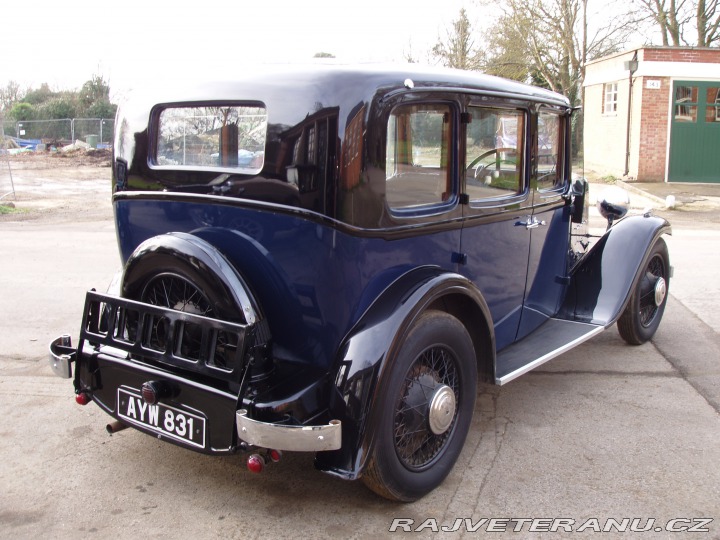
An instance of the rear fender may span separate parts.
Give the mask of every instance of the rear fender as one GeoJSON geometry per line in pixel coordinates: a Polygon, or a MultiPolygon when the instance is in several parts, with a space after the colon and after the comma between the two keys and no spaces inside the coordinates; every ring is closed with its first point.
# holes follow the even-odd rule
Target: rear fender
{"type": "Polygon", "coordinates": [[[437,267],[422,267],[407,272],[392,283],[366,311],[345,338],[339,350],[332,407],[335,417],[343,420],[343,442],[341,450],[317,454],[316,467],[326,472],[348,479],[358,478],[363,468],[373,441],[374,427],[388,408],[383,390],[386,378],[408,332],[417,318],[427,309],[438,309],[451,313],[464,323],[474,342],[479,368],[488,379],[494,376],[494,337],[489,308],[477,288],[463,276],[445,271],[437,267]]]}
{"type": "Polygon", "coordinates": [[[660,236],[671,233],[670,224],[663,218],[647,214],[640,216],[631,216],[615,223],[603,236],[572,271],[569,290],[561,312],[562,318],[606,326],[610,326],[617,320],[625,308],[647,262],[651,248],[660,236]]]}

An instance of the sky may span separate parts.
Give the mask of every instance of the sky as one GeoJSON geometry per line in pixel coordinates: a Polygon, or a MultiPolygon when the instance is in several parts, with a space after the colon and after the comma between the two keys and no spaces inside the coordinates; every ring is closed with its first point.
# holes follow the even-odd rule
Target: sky
{"type": "Polygon", "coordinates": [[[159,78],[182,78],[194,73],[209,73],[221,78],[231,76],[232,69],[241,69],[243,64],[309,61],[318,52],[332,53],[340,61],[402,61],[407,53],[422,61],[440,36],[444,37],[463,6],[473,24],[482,11],[473,0],[445,0],[433,2],[414,0],[201,0],[192,3],[162,0],[125,0],[121,2],[42,0],[4,2],[0,30],[0,87],[14,80],[24,88],[36,88],[47,82],[53,90],[76,89],[96,74],[102,75],[116,94],[159,78]]]}

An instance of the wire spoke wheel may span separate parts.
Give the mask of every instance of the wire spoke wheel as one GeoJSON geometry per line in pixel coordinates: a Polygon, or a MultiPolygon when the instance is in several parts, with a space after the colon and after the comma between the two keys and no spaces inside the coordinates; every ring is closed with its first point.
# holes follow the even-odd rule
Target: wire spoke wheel
{"type": "MultiPolygon", "coordinates": [[[[196,286],[185,277],[172,273],[161,273],[148,280],[140,296],[140,301],[150,304],[183,312],[210,317],[214,316],[213,310],[208,299],[196,286]]],[[[202,330],[195,325],[185,324],[183,328],[183,335],[178,352],[184,357],[197,360],[201,357],[202,330]]],[[[153,318],[151,327],[149,331],[149,344],[160,350],[166,350],[169,333],[169,324],[166,318],[153,318]]]]}
{"type": "Polygon", "coordinates": [[[461,322],[447,312],[429,310],[418,318],[404,337],[399,351],[388,368],[388,372],[381,384],[381,397],[374,407],[375,414],[370,427],[375,432],[375,439],[362,475],[363,482],[379,495],[395,501],[413,501],[423,496],[439,485],[448,475],[460,453],[469,429],[475,402],[477,377],[476,358],[472,339],[461,322]]]}
{"type": "Polygon", "coordinates": [[[660,280],[665,280],[666,273],[661,256],[657,255],[652,258],[642,279],[641,287],[640,306],[639,304],[640,321],[643,327],[649,328],[658,312],[659,305],[656,299],[657,297],[656,291],[660,280]]]}
{"type": "Polygon", "coordinates": [[[155,305],[189,313],[211,317],[213,316],[213,311],[209,301],[197,287],[187,279],[179,275],[171,273],[163,273],[153,277],[147,283],[141,295],[141,301],[155,305]]]}
{"type": "Polygon", "coordinates": [[[630,344],[637,345],[644,343],[652,338],[659,326],[667,301],[670,273],[668,250],[664,240],[658,239],[651,249],[648,261],[624,311],[618,321],[618,329],[622,338],[630,344]]]}
{"type": "Polygon", "coordinates": [[[401,462],[410,469],[419,470],[429,465],[439,455],[450,436],[456,420],[456,406],[452,411],[452,419],[449,425],[442,433],[435,434],[430,427],[431,403],[439,388],[447,387],[452,391],[455,403],[460,390],[456,365],[457,361],[449,350],[442,346],[433,346],[422,353],[408,371],[395,413],[395,424],[394,433],[396,451],[401,462]]]}

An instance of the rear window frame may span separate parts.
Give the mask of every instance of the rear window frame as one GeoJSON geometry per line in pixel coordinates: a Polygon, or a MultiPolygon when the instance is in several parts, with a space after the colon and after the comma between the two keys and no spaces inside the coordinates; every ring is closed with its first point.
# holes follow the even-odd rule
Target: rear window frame
{"type": "Polygon", "coordinates": [[[265,166],[265,162],[268,143],[269,112],[265,102],[254,100],[219,100],[205,101],[179,102],[173,102],[161,103],[154,105],[150,112],[150,120],[148,126],[148,143],[147,164],[151,170],[166,171],[199,172],[248,176],[257,176],[265,166]],[[216,165],[202,165],[194,164],[188,165],[159,163],[158,153],[160,145],[161,127],[160,123],[162,112],[171,109],[196,109],[205,107],[211,108],[230,107],[251,107],[260,108],[265,111],[265,122],[263,156],[260,167],[251,168],[216,165]]]}

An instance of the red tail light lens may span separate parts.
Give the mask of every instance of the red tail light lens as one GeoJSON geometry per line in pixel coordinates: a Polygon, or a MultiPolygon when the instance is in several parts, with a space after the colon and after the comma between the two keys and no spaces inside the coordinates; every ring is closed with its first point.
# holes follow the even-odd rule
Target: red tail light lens
{"type": "Polygon", "coordinates": [[[76,403],[80,405],[87,405],[92,399],[89,393],[85,392],[78,392],[75,396],[76,403]]]}
{"type": "Polygon", "coordinates": [[[265,460],[261,455],[257,454],[253,454],[248,457],[247,463],[247,467],[250,472],[256,473],[260,473],[263,471],[265,464],[265,460]]]}

